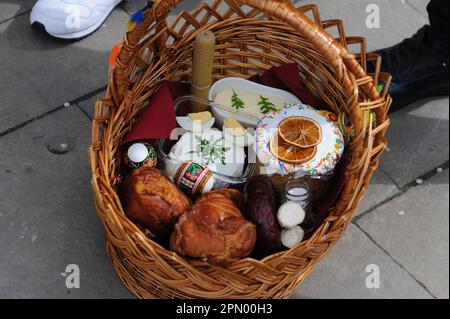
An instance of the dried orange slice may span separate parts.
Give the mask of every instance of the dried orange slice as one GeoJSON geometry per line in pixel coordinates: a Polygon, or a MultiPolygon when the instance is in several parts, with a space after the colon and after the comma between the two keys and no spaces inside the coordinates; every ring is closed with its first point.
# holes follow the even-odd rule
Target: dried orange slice
{"type": "Polygon", "coordinates": [[[280,138],[279,134],[275,134],[272,138],[270,142],[270,150],[274,156],[275,156],[281,161],[285,163],[292,164],[297,164],[295,165],[306,163],[312,160],[315,156],[317,152],[317,147],[315,146],[307,148],[298,147],[294,145],[290,144],[286,142],[280,138]]]}
{"type": "Polygon", "coordinates": [[[298,147],[305,148],[309,148],[317,145],[321,142],[322,138],[322,130],[318,123],[308,118],[302,117],[291,117],[282,121],[279,125],[279,134],[282,139],[288,143],[298,147]]]}

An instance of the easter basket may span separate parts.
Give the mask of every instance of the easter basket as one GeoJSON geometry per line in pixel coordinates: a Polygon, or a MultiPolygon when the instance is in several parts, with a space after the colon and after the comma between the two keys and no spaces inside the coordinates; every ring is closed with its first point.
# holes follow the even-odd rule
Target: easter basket
{"type": "Polygon", "coordinates": [[[169,12],[182,0],[158,0],[146,10],[143,19],[136,28],[125,35],[113,69],[110,73],[106,96],[96,104],[92,130],[92,144],[89,149],[92,177],[92,186],[97,212],[105,228],[106,248],[113,266],[124,283],[139,298],[288,298],[293,294],[318,263],[344,234],[362,199],[386,145],[384,137],[389,125],[388,112],[391,102],[388,92],[391,75],[380,73],[381,59],[377,56],[366,52],[365,38],[346,36],[342,21],[337,19],[322,21],[317,6],[311,5],[296,8],[287,0],[216,0],[211,4],[201,3],[189,12],[182,12],[169,24],[169,12]],[[230,77],[248,78],[280,64],[297,63],[303,86],[322,99],[336,114],[345,115],[354,131],[347,145],[349,164],[345,173],[345,184],[328,216],[310,238],[297,247],[259,260],[248,258],[237,261],[225,268],[210,265],[200,260],[188,260],[152,241],[126,216],[117,191],[117,166],[115,154],[121,146],[121,142],[163,81],[189,81],[192,70],[192,58],[195,36],[204,29],[212,30],[217,39],[213,71],[214,80],[230,77]],[[374,66],[375,73],[367,74],[368,63],[374,66]],[[377,84],[384,82],[384,89],[379,92],[377,84]],[[367,111],[375,120],[368,120],[367,111]]]}

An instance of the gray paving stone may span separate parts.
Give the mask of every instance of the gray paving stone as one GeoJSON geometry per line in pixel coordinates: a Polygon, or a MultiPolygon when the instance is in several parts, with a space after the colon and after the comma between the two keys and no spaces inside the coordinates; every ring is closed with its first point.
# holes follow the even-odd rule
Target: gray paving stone
{"type": "MultiPolygon", "coordinates": [[[[128,13],[132,14],[141,9],[145,6],[146,2],[145,0],[125,0],[121,5],[128,13]]],[[[196,5],[200,3],[202,1],[198,0],[183,0],[172,12],[172,16],[175,15],[184,10],[188,11],[196,7],[196,5]]],[[[203,3],[204,2],[208,3],[212,3],[214,1],[212,0],[203,0],[203,3]]]]}
{"type": "Polygon", "coordinates": [[[31,9],[34,4],[37,0],[1,0],[0,3],[0,23],[6,20],[16,16],[22,14],[31,9]]]}
{"type": "Polygon", "coordinates": [[[80,102],[78,104],[92,119],[94,116],[95,108],[95,104],[97,100],[101,99],[105,96],[105,92],[104,91],[100,93],[99,93],[88,99],[80,102]]]}
{"type": "Polygon", "coordinates": [[[0,243],[0,298],[127,298],[132,297],[114,272],[105,253],[103,231],[102,225],[95,212],[90,187],[90,171],[86,154],[86,150],[90,139],[90,122],[75,106],[57,112],[31,124],[0,139],[0,243]],[[67,289],[62,274],[68,264],[79,264],[81,274],[80,289],[67,289]],[[73,143],[75,149],[66,155],[56,155],[47,151],[47,144],[52,141],[73,143]]]}
{"type": "Polygon", "coordinates": [[[403,270],[354,225],[350,225],[347,232],[325,259],[320,262],[314,271],[305,281],[293,298],[308,299],[394,299],[401,298],[428,299],[432,296],[403,270]],[[368,265],[378,265],[380,272],[380,289],[369,289],[366,285],[366,279],[370,274],[365,271],[368,265]]]}
{"type": "Polygon", "coordinates": [[[0,58],[2,62],[0,85],[2,89],[0,105],[0,133],[5,130],[56,107],[66,102],[82,96],[103,86],[107,83],[108,58],[110,49],[122,36],[126,22],[129,18],[123,10],[117,9],[111,16],[100,30],[91,36],[81,41],[74,43],[67,43],[56,41],[36,32],[29,27],[27,14],[13,20],[0,24],[0,58]]]}
{"type": "Polygon", "coordinates": [[[354,36],[362,36],[366,38],[369,51],[393,45],[416,32],[423,24],[427,23],[427,19],[404,1],[400,0],[348,0],[342,1],[312,0],[304,1],[295,1],[301,4],[317,4],[323,19],[337,18],[341,19],[345,22],[346,34],[354,36]],[[366,11],[367,6],[374,3],[380,7],[380,29],[369,29],[366,25],[366,20],[369,14],[366,11]]]}
{"type": "Polygon", "coordinates": [[[138,1],[128,0],[124,0],[121,5],[129,14],[132,14],[138,10],[142,9],[145,5],[145,1],[138,1]]]}
{"type": "Polygon", "coordinates": [[[406,1],[423,15],[428,18],[428,14],[426,8],[429,2],[428,0],[408,0],[406,1]]]}
{"type": "Polygon", "coordinates": [[[387,136],[390,152],[386,152],[383,156],[381,163],[382,170],[395,180],[397,184],[401,187],[413,181],[418,177],[434,169],[438,166],[446,162],[449,158],[449,98],[443,98],[438,100],[428,101],[423,101],[396,113],[391,116],[392,124],[388,132],[387,136]]]}
{"type": "Polygon", "coordinates": [[[421,186],[415,187],[402,196],[371,213],[363,217],[358,224],[399,263],[409,272],[429,289],[433,295],[439,298],[449,298],[449,174],[447,169],[445,172],[434,177],[421,186]]]}
{"type": "Polygon", "coordinates": [[[367,190],[364,198],[360,205],[357,215],[359,215],[371,209],[381,202],[395,195],[400,191],[396,185],[392,181],[389,177],[380,170],[377,170],[374,175],[370,184],[367,190]]]}

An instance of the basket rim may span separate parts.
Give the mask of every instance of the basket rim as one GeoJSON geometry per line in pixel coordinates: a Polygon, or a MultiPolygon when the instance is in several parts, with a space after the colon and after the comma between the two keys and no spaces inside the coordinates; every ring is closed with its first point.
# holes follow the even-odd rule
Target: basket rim
{"type": "MultiPolygon", "coordinates": [[[[89,149],[92,176],[91,180],[97,212],[105,227],[107,241],[111,243],[116,242],[111,229],[115,227],[119,228],[127,240],[135,241],[131,250],[138,250],[141,245],[153,252],[153,256],[163,256],[159,259],[176,259],[177,264],[200,277],[207,276],[200,270],[206,267],[213,270],[217,268],[205,262],[187,259],[167,249],[145,236],[143,232],[126,217],[113,184],[102,172],[107,171],[107,166],[104,162],[105,154],[110,151],[111,146],[106,146],[102,143],[105,139],[105,135],[118,134],[109,124],[111,119],[105,119],[104,110],[111,112],[111,118],[116,118],[121,114],[118,110],[125,107],[129,103],[125,97],[118,105],[113,96],[117,95],[114,77],[116,73],[111,73],[107,90],[105,97],[96,104],[92,135],[92,143],[89,149]]],[[[353,170],[362,169],[366,171],[364,178],[357,182],[361,183],[359,192],[343,207],[335,207],[334,210],[340,210],[342,215],[346,214],[350,216],[343,220],[338,216],[330,214],[316,231],[312,237],[295,248],[271,255],[259,260],[249,257],[236,261],[223,270],[228,271],[233,271],[249,264],[255,267],[262,268],[266,271],[280,276],[284,274],[276,269],[280,258],[295,256],[297,252],[309,247],[312,251],[318,242],[324,242],[323,238],[326,236],[327,248],[317,255],[315,259],[310,261],[301,275],[303,279],[311,272],[319,260],[323,258],[346,230],[366,189],[368,182],[378,166],[379,158],[387,146],[384,136],[389,125],[387,114],[391,101],[386,89],[379,99],[373,102],[360,103],[358,99],[359,93],[357,89],[366,83],[375,84],[380,75],[379,69],[373,78],[369,76],[359,79],[351,73],[350,78],[355,90],[349,100],[354,99],[353,103],[363,110],[382,104],[383,110],[379,106],[377,117],[384,120],[375,128],[370,127],[368,134],[374,137],[371,145],[364,147],[368,160],[352,168],[353,170]],[[340,236],[333,235],[334,232],[340,232],[340,236]]],[[[128,54],[130,48],[127,44],[127,37],[140,34],[136,30],[126,36],[121,50],[122,54],[128,54]]],[[[130,287],[129,282],[121,278],[125,284],[130,287]]],[[[302,8],[316,8],[314,5],[302,8]]],[[[376,57],[372,54],[366,53],[367,56],[376,57]]],[[[351,143],[362,142],[357,139],[351,143]]],[[[215,280],[209,276],[207,280],[215,280]]],[[[352,37],[351,39],[362,38],[360,37],[352,37]]]]}

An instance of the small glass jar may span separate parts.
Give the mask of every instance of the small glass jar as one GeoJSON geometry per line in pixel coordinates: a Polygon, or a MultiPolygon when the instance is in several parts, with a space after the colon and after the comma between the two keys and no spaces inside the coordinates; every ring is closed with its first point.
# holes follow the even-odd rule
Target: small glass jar
{"type": "Polygon", "coordinates": [[[304,209],[309,208],[311,199],[311,193],[310,188],[308,184],[304,179],[296,178],[291,178],[286,182],[284,186],[283,199],[283,203],[290,201],[295,202],[301,204],[304,209]]]}
{"type": "Polygon", "coordinates": [[[306,215],[305,220],[301,226],[306,233],[310,232],[314,226],[314,216],[312,208],[312,196],[311,189],[309,185],[305,179],[299,178],[292,178],[285,183],[284,188],[282,195],[282,202],[283,204],[290,201],[300,204],[305,211],[306,215]]]}

